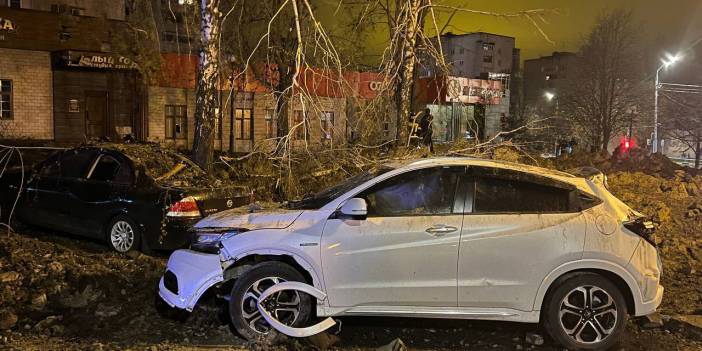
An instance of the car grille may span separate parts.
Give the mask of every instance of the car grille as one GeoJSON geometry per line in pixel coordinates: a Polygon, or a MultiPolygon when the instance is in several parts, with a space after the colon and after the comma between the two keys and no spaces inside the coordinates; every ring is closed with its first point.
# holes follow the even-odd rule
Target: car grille
{"type": "Polygon", "coordinates": [[[178,288],[177,278],[173,272],[167,270],[164,275],[163,277],[164,283],[165,288],[172,292],[172,293],[177,294],[179,293],[178,288]]]}

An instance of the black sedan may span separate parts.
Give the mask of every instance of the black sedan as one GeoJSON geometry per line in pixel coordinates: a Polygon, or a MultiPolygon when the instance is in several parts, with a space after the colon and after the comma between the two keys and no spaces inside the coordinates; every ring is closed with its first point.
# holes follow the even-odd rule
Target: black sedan
{"type": "MultiPolygon", "coordinates": [[[[202,170],[186,158],[172,151],[162,149],[153,144],[130,145],[108,144],[81,147],[58,152],[34,167],[29,175],[25,174],[26,184],[21,188],[20,197],[15,210],[19,219],[25,223],[106,241],[110,247],[119,252],[141,249],[144,253],[154,249],[172,249],[189,246],[192,234],[189,228],[199,219],[210,214],[250,203],[251,193],[245,187],[225,185],[206,177],[202,170]]],[[[19,188],[21,175],[18,171],[14,176],[5,174],[5,214],[19,188]]]]}

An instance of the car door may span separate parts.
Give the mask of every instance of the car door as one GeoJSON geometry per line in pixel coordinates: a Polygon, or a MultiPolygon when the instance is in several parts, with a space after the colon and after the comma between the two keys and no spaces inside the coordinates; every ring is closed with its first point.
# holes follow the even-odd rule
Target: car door
{"type": "Polygon", "coordinates": [[[372,310],[378,306],[406,306],[455,307],[457,303],[456,288],[456,269],[459,236],[462,223],[463,200],[456,197],[457,180],[466,167],[433,167],[406,172],[382,181],[355,195],[366,200],[369,214],[364,220],[330,217],[325,226],[322,239],[322,260],[324,276],[329,302],[332,307],[364,307],[372,310]]]}
{"type": "Polygon", "coordinates": [[[122,209],[125,194],[131,186],[133,181],[133,170],[122,156],[109,152],[102,152],[91,166],[86,178],[76,184],[71,190],[75,203],[72,209],[72,215],[78,225],[74,229],[81,232],[85,235],[99,238],[103,238],[103,229],[112,216],[122,209]]]}
{"type": "Polygon", "coordinates": [[[60,197],[58,193],[58,181],[60,177],[60,158],[63,154],[59,152],[54,154],[38,165],[36,171],[28,181],[26,187],[24,199],[20,202],[19,213],[22,219],[32,224],[44,226],[55,226],[64,221],[58,219],[59,214],[54,212],[53,205],[60,197]]]}
{"type": "Polygon", "coordinates": [[[27,190],[29,205],[24,215],[30,222],[60,230],[72,232],[75,222],[71,215],[71,208],[76,205],[74,199],[71,195],[71,189],[75,183],[86,176],[88,168],[98,152],[92,149],[71,149],[62,152],[44,162],[37,176],[28,186],[27,190]]]}
{"type": "Polygon", "coordinates": [[[563,263],[581,258],[585,237],[587,222],[583,214],[578,210],[577,193],[573,186],[547,178],[510,170],[473,167],[469,168],[468,188],[472,188],[466,198],[466,214],[461,232],[458,268],[458,289],[459,307],[514,309],[531,312],[538,287],[547,274],[563,263]]]}
{"type": "Polygon", "coordinates": [[[84,224],[77,220],[75,213],[80,204],[74,193],[75,189],[80,187],[84,183],[91,166],[98,155],[98,150],[90,148],[79,148],[65,151],[61,157],[60,162],[60,175],[57,185],[57,199],[48,205],[52,207],[52,211],[59,214],[62,221],[60,225],[62,229],[75,234],[85,235],[84,224]]]}

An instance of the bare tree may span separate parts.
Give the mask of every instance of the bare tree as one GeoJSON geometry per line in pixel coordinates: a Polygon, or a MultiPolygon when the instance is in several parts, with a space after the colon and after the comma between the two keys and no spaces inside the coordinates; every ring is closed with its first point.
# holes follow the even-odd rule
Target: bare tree
{"type": "Polygon", "coordinates": [[[627,111],[640,104],[643,86],[643,73],[639,38],[630,12],[623,10],[615,10],[601,15],[593,30],[587,35],[579,51],[579,55],[561,95],[557,97],[560,109],[577,127],[582,141],[590,147],[591,151],[606,150],[609,142],[616,132],[621,131],[628,120],[627,111]]]}
{"type": "Polygon", "coordinates": [[[204,169],[210,169],[213,158],[215,114],[215,109],[217,105],[217,86],[219,71],[219,46],[217,40],[219,36],[221,15],[219,8],[219,0],[200,0],[200,36],[201,46],[198,65],[196,95],[195,128],[195,134],[192,152],[193,160],[204,169]]]}
{"type": "Polygon", "coordinates": [[[691,151],[694,156],[696,169],[700,168],[700,162],[702,155],[702,96],[697,94],[680,94],[666,93],[664,96],[668,102],[666,105],[666,119],[662,123],[667,135],[671,138],[678,141],[688,149],[683,152],[691,151]]]}

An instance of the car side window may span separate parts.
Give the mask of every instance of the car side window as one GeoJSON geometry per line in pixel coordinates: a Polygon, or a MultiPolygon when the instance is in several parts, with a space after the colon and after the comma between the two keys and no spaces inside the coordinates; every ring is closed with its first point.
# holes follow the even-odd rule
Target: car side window
{"type": "Polygon", "coordinates": [[[88,178],[95,181],[112,182],[126,184],[131,183],[131,169],[125,164],[120,162],[110,155],[102,155],[95,165],[88,178]]]}
{"type": "Polygon", "coordinates": [[[449,214],[453,212],[454,200],[459,172],[464,168],[456,167],[435,167],[407,172],[383,181],[364,191],[358,196],[366,200],[368,208],[368,217],[382,217],[449,214]]]}
{"type": "Polygon", "coordinates": [[[569,212],[569,206],[570,190],[545,185],[532,182],[486,176],[476,177],[473,212],[482,213],[546,213],[569,212]]]}
{"type": "Polygon", "coordinates": [[[97,151],[93,150],[69,150],[64,152],[59,161],[60,171],[61,177],[68,178],[84,178],[87,174],[89,168],[97,154],[97,151]]]}
{"type": "Polygon", "coordinates": [[[43,177],[58,177],[60,174],[60,170],[59,155],[54,155],[49,158],[43,162],[39,171],[39,175],[43,177]]]}

